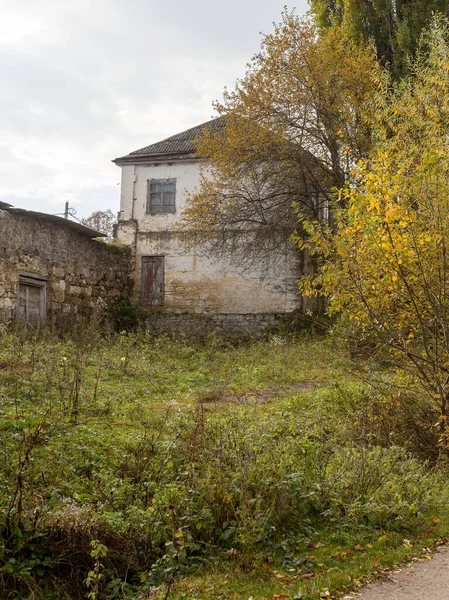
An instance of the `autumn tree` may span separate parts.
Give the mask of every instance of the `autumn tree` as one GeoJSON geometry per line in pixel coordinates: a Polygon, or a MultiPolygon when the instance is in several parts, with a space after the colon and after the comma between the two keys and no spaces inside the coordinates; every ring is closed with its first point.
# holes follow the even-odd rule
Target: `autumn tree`
{"type": "Polygon", "coordinates": [[[437,13],[447,15],[449,8],[449,0],[308,0],[319,28],[328,28],[337,25],[344,27],[347,32],[355,41],[374,44],[378,58],[385,65],[389,65],[395,77],[402,76],[407,72],[410,58],[414,56],[423,30],[428,26],[433,15],[437,13]]]}
{"type": "Polygon", "coordinates": [[[343,186],[355,157],[364,157],[370,146],[370,131],[362,117],[364,104],[373,92],[371,73],[376,67],[373,51],[364,46],[359,46],[347,36],[342,28],[336,27],[319,34],[311,20],[298,18],[294,13],[284,12],[281,20],[272,33],[264,36],[261,50],[248,65],[246,74],[233,91],[225,91],[223,101],[214,105],[223,120],[223,131],[215,133],[211,132],[198,141],[198,154],[209,159],[203,169],[200,191],[190,197],[183,219],[185,229],[215,244],[215,249],[221,252],[226,245],[234,250],[244,247],[254,257],[263,247],[269,252],[281,240],[286,240],[297,225],[297,210],[324,216],[333,188],[343,186]]]}
{"type": "Polygon", "coordinates": [[[326,295],[330,313],[345,313],[358,327],[359,335],[374,337],[379,347],[388,348],[393,362],[423,388],[439,408],[441,436],[445,449],[449,450],[447,420],[449,416],[449,140],[449,32],[441,20],[435,22],[423,41],[426,51],[419,51],[410,76],[400,83],[392,84],[390,73],[384,72],[378,82],[378,91],[375,97],[374,127],[378,143],[367,159],[360,161],[351,182],[341,191],[347,208],[335,208],[334,229],[309,221],[306,226],[310,234],[309,241],[299,243],[321,259],[322,265],[318,275],[303,279],[302,286],[306,294],[326,295]]]}
{"type": "Polygon", "coordinates": [[[82,219],[82,223],[87,226],[97,231],[106,235],[108,240],[113,240],[113,228],[117,220],[110,208],[106,210],[102,210],[94,211],[89,217],[82,219]]]}

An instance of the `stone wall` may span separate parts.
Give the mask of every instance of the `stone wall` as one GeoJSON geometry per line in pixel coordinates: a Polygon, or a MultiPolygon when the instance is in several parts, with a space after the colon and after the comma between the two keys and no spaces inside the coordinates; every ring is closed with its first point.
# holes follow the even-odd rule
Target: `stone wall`
{"type": "Polygon", "coordinates": [[[17,314],[19,280],[22,275],[45,279],[46,295],[46,317],[47,321],[61,328],[67,329],[77,322],[88,320],[96,310],[102,312],[107,306],[116,302],[121,294],[129,290],[130,254],[129,248],[112,246],[85,236],[63,224],[57,224],[29,216],[13,214],[5,210],[0,210],[0,321],[7,321],[15,318],[17,314]]]}
{"type": "Polygon", "coordinates": [[[196,339],[204,339],[208,334],[215,333],[220,337],[242,339],[260,339],[272,328],[281,322],[285,317],[285,313],[279,314],[270,313],[254,314],[212,314],[204,315],[189,313],[172,313],[161,310],[149,313],[146,320],[146,327],[154,336],[167,335],[177,336],[182,335],[196,339]]]}

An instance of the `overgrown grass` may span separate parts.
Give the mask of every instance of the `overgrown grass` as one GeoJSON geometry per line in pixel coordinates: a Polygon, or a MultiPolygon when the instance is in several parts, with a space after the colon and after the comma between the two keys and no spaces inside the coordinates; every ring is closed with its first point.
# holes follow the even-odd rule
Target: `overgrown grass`
{"type": "MultiPolygon", "coordinates": [[[[394,393],[394,401],[369,389],[350,373],[348,354],[334,342],[323,338],[286,339],[275,336],[269,341],[233,347],[224,345],[212,336],[203,344],[191,345],[186,340],[152,339],[146,333],[103,337],[93,329],[62,341],[45,332],[0,330],[0,467],[3,475],[0,481],[0,593],[5,599],[120,598],[312,598],[330,597],[355,587],[380,569],[423,549],[449,531],[449,520],[438,515],[447,498],[444,467],[439,465],[433,410],[415,395],[394,393]]],[[[384,384],[395,375],[371,366],[384,384]]]]}

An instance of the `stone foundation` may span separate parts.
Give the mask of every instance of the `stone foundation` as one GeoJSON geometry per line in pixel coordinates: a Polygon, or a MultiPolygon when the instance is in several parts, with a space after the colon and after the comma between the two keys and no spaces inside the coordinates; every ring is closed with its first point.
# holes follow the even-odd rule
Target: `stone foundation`
{"type": "Polygon", "coordinates": [[[204,339],[207,335],[214,333],[220,337],[233,339],[261,339],[272,328],[279,324],[286,315],[265,313],[261,314],[211,314],[171,313],[160,311],[154,311],[148,315],[145,322],[148,329],[154,336],[167,335],[177,336],[182,335],[196,339],[204,339]]]}

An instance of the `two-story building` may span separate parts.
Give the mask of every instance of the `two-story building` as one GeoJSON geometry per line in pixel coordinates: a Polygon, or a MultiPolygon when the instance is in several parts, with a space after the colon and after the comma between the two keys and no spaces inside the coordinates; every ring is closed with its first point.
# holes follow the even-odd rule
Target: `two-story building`
{"type": "Polygon", "coordinates": [[[243,268],[231,254],[224,255],[218,260],[209,256],[205,247],[198,244],[187,244],[178,223],[186,202],[186,193],[198,190],[202,159],[196,156],[195,141],[207,127],[219,132],[224,126],[223,119],[218,118],[130,153],[112,161],[122,169],[121,201],[117,233],[118,241],[130,246],[133,254],[134,293],[144,307],[148,309],[150,322],[156,330],[181,331],[194,327],[224,329],[233,332],[255,333],[284,315],[298,308],[301,301],[297,284],[300,273],[307,269],[294,246],[288,240],[281,250],[283,257],[267,270],[266,265],[255,266],[249,271],[243,268]]]}

